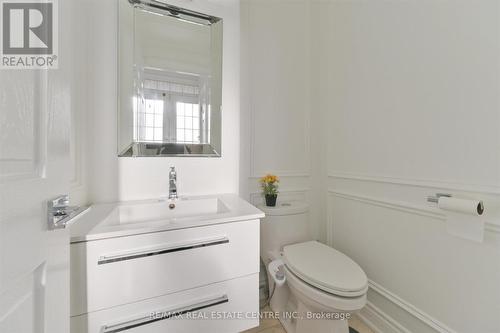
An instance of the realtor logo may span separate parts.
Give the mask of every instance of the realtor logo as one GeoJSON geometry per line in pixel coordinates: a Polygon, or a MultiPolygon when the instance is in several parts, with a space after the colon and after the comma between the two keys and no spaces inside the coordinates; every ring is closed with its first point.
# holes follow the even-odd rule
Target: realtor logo
{"type": "Polygon", "coordinates": [[[1,59],[0,68],[33,69],[46,68],[57,68],[57,35],[55,34],[57,26],[57,3],[53,0],[33,0],[29,1],[9,0],[0,0],[1,8],[1,26],[2,30],[1,34],[2,42],[1,59]]]}

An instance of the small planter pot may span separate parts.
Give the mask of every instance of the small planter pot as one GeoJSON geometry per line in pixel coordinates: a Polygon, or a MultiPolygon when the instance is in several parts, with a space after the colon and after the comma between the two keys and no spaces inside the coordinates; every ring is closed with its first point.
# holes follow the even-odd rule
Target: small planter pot
{"type": "Polygon", "coordinates": [[[271,207],[275,207],[276,205],[277,195],[265,195],[266,205],[267,206],[271,207]]]}

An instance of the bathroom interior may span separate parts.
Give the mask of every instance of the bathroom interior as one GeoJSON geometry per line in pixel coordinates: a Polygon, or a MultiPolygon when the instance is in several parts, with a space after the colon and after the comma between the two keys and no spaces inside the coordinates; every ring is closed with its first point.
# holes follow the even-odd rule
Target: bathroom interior
{"type": "MultiPolygon", "coordinates": [[[[1,0],[3,37],[0,73],[0,333],[204,333],[500,333],[500,17],[500,2],[492,0],[32,0],[38,7],[8,7],[17,1],[1,0]],[[48,19],[40,4],[51,4],[51,49],[57,68],[12,68],[5,41],[17,32],[10,24],[21,10],[27,22],[37,15],[48,19]]],[[[28,23],[24,44],[45,36],[28,23]]]]}

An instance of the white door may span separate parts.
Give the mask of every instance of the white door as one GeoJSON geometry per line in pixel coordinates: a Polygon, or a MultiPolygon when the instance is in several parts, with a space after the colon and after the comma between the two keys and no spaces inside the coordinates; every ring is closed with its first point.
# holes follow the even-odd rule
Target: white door
{"type": "Polygon", "coordinates": [[[69,193],[70,163],[70,121],[72,102],[73,56],[70,50],[71,30],[69,9],[73,1],[59,1],[59,69],[45,70],[0,70],[0,333],[69,333],[69,236],[67,230],[49,230],[47,226],[46,201],[59,195],[69,193]]]}

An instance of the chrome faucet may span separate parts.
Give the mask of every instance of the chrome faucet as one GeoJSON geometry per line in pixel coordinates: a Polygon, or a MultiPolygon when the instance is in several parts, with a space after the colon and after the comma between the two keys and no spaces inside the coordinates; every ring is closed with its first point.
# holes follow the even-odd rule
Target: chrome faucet
{"type": "Polygon", "coordinates": [[[170,166],[169,179],[169,193],[168,198],[171,199],[176,199],[178,198],[177,191],[177,174],[174,166],[172,166],[171,168],[170,166]]]}

